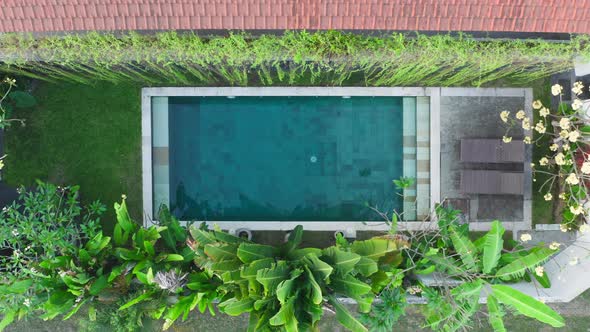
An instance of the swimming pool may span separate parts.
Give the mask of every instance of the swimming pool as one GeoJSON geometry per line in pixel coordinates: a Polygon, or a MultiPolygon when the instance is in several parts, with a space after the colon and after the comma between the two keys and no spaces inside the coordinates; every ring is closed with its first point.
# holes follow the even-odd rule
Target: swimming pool
{"type": "MultiPolygon", "coordinates": [[[[379,221],[383,220],[370,206],[386,212],[403,211],[408,221],[416,219],[418,201],[415,185],[403,193],[395,188],[393,180],[402,177],[417,178],[419,169],[417,133],[421,126],[417,121],[417,97],[388,95],[366,96],[350,94],[314,96],[306,93],[250,95],[215,94],[209,93],[202,95],[177,94],[148,96],[150,105],[151,163],[150,213],[155,216],[161,203],[169,206],[174,215],[181,219],[214,222],[318,222],[325,223],[379,221]]],[[[429,130],[428,123],[421,125],[429,130]]]]}

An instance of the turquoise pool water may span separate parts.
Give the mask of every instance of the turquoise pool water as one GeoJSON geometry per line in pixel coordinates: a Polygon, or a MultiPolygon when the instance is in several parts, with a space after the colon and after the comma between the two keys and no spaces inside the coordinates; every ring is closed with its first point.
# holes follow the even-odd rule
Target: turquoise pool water
{"type": "Polygon", "coordinates": [[[393,97],[257,97],[168,97],[169,181],[169,198],[171,209],[175,215],[183,220],[228,221],[358,221],[382,220],[366,206],[377,206],[384,212],[402,208],[402,201],[391,181],[403,175],[402,131],[403,123],[402,98],[393,97]]]}

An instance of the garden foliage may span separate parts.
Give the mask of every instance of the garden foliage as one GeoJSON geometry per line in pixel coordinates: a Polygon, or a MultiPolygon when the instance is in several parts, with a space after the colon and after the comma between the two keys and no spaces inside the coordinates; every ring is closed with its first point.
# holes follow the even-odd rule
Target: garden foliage
{"type": "MultiPolygon", "coordinates": [[[[32,218],[17,217],[19,212],[42,217],[40,210],[48,210],[51,216],[72,212],[81,225],[57,224],[53,229],[76,227],[82,235],[59,245],[65,249],[54,251],[37,243],[30,249],[38,259],[21,261],[11,269],[20,273],[4,274],[0,286],[1,329],[15,320],[34,315],[43,319],[70,318],[85,306],[89,321],[97,320],[104,304],[107,309],[117,304],[119,311],[130,311],[126,316],[140,326],[144,317],[163,320],[163,328],[167,329],[179,319],[186,319],[194,309],[215,315],[215,305],[224,314],[233,315],[250,314],[248,331],[315,331],[326,308],[334,312],[338,321],[351,331],[390,330],[405,312],[407,295],[421,296],[428,301],[424,311],[427,326],[446,331],[455,331],[469,325],[473,317],[480,309],[479,298],[486,295],[490,323],[496,331],[503,331],[503,313],[514,311],[556,327],[563,326],[563,318],[546,305],[510,287],[508,283],[536,278],[548,287],[548,277],[536,269],[555,252],[542,246],[526,249],[519,245],[508,251],[503,240],[504,228],[496,221],[488,233],[475,241],[468,239],[466,227],[455,222],[457,211],[438,207],[439,228],[411,235],[392,232],[366,240],[350,242],[339,236],[335,245],[325,248],[301,248],[303,229],[298,225],[283,245],[275,246],[255,243],[203,225],[184,227],[163,207],[159,217],[160,224],[145,229],[130,219],[125,202],[115,204],[117,223],[110,237],[94,227],[96,220],[81,216],[74,189],[66,189],[66,206],[44,201],[43,197],[53,198],[58,189],[48,185],[40,185],[39,194],[23,194],[24,212],[17,205],[2,213],[0,220],[9,220],[11,228],[22,227],[16,220],[28,223],[32,218]],[[461,283],[455,287],[433,287],[422,284],[415,276],[437,272],[461,283]],[[360,316],[348,310],[341,298],[350,298],[356,302],[360,316]],[[35,207],[26,201],[30,195],[38,197],[35,207]]],[[[18,232],[27,235],[17,240],[20,246],[34,243],[32,234],[21,228],[18,232]]],[[[10,243],[9,234],[4,234],[1,243],[10,243]]],[[[122,326],[134,326],[128,320],[122,326]]]]}
{"type": "Polygon", "coordinates": [[[397,33],[380,36],[371,36],[333,31],[317,32],[286,32],[282,35],[266,35],[254,36],[244,33],[230,33],[225,36],[202,36],[192,33],[163,32],[152,35],[130,33],[119,35],[104,33],[77,34],[35,37],[21,34],[3,34],[0,38],[0,46],[3,56],[0,70],[14,74],[52,81],[62,80],[90,84],[98,80],[117,82],[137,82],[150,85],[229,85],[233,86],[308,85],[423,86],[481,86],[500,80],[522,85],[572,68],[574,56],[590,56],[587,37],[575,37],[568,43],[556,43],[540,40],[477,40],[467,35],[439,35],[431,36],[397,33]]]}

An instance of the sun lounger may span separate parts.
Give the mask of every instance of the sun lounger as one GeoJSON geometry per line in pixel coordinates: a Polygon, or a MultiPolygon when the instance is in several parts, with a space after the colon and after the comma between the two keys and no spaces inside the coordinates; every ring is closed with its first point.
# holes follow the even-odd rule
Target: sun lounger
{"type": "Polygon", "coordinates": [[[462,162],[477,163],[519,163],[524,162],[525,154],[524,143],[521,141],[514,141],[509,143],[505,143],[500,139],[461,139],[461,153],[460,157],[462,162]]]}
{"type": "Polygon", "coordinates": [[[511,195],[523,195],[524,191],[524,182],[523,173],[513,172],[507,172],[492,170],[463,170],[461,174],[461,191],[466,194],[470,194],[511,195]]]}

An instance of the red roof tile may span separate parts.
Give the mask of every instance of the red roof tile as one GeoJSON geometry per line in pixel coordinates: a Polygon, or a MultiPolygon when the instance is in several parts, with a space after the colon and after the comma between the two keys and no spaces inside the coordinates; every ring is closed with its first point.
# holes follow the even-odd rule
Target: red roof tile
{"type": "Polygon", "coordinates": [[[406,0],[239,0],[174,0],[30,0],[0,0],[0,32],[13,32],[17,31],[36,32],[103,30],[147,30],[252,29],[277,30],[291,29],[388,30],[530,32],[565,33],[590,33],[590,0],[567,1],[557,0],[406,0]]]}

